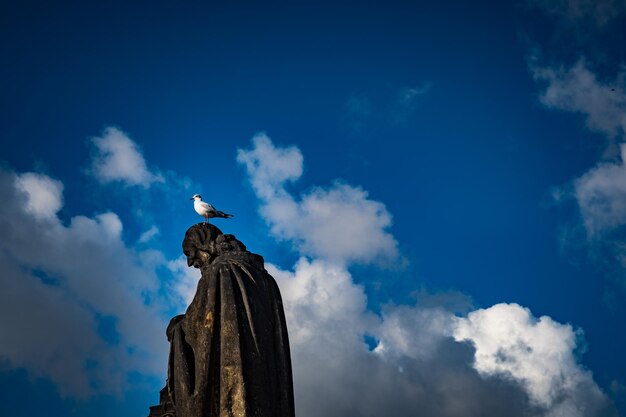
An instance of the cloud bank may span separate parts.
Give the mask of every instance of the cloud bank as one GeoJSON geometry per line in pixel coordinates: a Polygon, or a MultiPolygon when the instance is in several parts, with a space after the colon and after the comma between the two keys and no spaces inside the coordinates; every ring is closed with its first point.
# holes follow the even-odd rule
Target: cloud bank
{"type": "Polygon", "coordinates": [[[284,183],[299,179],[302,173],[302,155],[296,147],[278,148],[265,134],[253,137],[251,149],[239,150],[238,160],[247,170],[253,189],[261,201],[261,213],[275,236],[293,242],[302,255],[291,271],[272,264],[265,265],[281,287],[287,317],[293,359],[297,414],[302,417],[400,415],[440,416],[552,416],[573,417],[615,415],[610,403],[594,382],[590,373],[577,362],[575,354],[579,334],[571,326],[558,323],[547,317],[535,318],[529,310],[515,304],[500,304],[459,317],[446,305],[447,295],[421,297],[414,305],[385,305],[379,315],[367,309],[367,297],[362,287],[356,284],[348,268],[351,264],[378,258],[397,259],[398,254],[395,240],[388,230],[390,216],[382,204],[368,199],[365,190],[344,183],[316,188],[298,198],[291,196],[284,183]],[[331,215],[345,209],[351,214],[360,213],[363,217],[346,227],[335,219],[350,222],[352,217],[331,215]],[[334,227],[325,228],[318,222],[330,221],[334,227]],[[337,192],[344,198],[322,198],[337,192]],[[332,239],[339,232],[346,234],[340,239],[332,239]],[[311,198],[315,201],[314,210],[309,207],[311,198]],[[354,189],[358,198],[349,197],[354,189]],[[340,191],[343,186],[352,192],[340,191]]]}
{"type": "Polygon", "coordinates": [[[104,212],[91,217],[73,216],[66,227],[55,214],[62,208],[62,183],[43,174],[34,173],[16,174],[9,171],[0,171],[0,197],[4,203],[0,207],[0,268],[3,272],[0,278],[0,332],[4,335],[0,350],[0,356],[8,361],[11,367],[26,367],[33,375],[49,378],[57,385],[61,394],[82,397],[98,392],[122,393],[129,372],[134,371],[155,375],[160,373],[166,348],[162,335],[162,312],[158,306],[145,300],[157,293],[160,284],[154,266],[156,254],[150,251],[137,252],[125,245],[122,239],[123,224],[115,213],[104,212]]]}
{"type": "MultiPolygon", "coordinates": [[[[44,174],[32,172],[18,173],[2,168],[0,172],[0,197],[4,203],[0,207],[0,288],[0,331],[4,336],[0,348],[0,363],[3,368],[25,368],[32,377],[50,379],[63,397],[84,398],[100,394],[122,395],[130,385],[129,379],[132,374],[160,380],[163,376],[168,348],[164,333],[169,310],[182,308],[198,277],[177,267],[178,260],[168,261],[163,253],[149,248],[148,244],[160,231],[155,224],[139,236],[137,248],[124,242],[124,226],[117,213],[105,210],[92,216],[76,215],[63,222],[58,214],[63,210],[63,183],[44,174]]],[[[102,137],[92,139],[98,151],[94,156],[91,173],[102,183],[115,182],[123,186],[136,185],[146,188],[163,178],[149,171],[138,146],[117,128],[106,128],[102,137]]]]}
{"type": "MultiPolygon", "coordinates": [[[[261,213],[275,237],[292,242],[301,256],[291,271],[268,262],[267,268],[281,286],[290,333],[298,415],[302,417],[361,415],[480,416],[484,415],[577,417],[615,415],[610,403],[594,382],[591,373],[578,363],[575,353],[581,332],[544,316],[536,319],[529,310],[515,304],[500,304],[461,315],[455,304],[466,310],[472,303],[457,294],[420,295],[414,305],[384,305],[378,315],[368,309],[364,289],[356,284],[349,268],[352,264],[399,260],[396,239],[390,234],[391,217],[383,204],[371,199],[364,189],[341,182],[313,188],[297,197],[288,192],[288,184],[302,177],[304,159],[298,148],[277,146],[265,135],[256,135],[250,149],[237,153],[261,204],[261,213]]],[[[129,246],[123,240],[124,226],[116,213],[106,211],[92,216],[73,216],[65,225],[57,215],[63,208],[63,183],[41,173],[17,173],[0,170],[0,196],[6,203],[0,207],[0,267],[4,271],[0,279],[0,330],[6,337],[0,351],[5,366],[26,368],[31,375],[51,379],[65,396],[86,397],[95,393],[122,393],[132,372],[161,376],[167,348],[162,332],[168,302],[185,303],[192,298],[198,278],[197,271],[187,268],[183,258],[167,261],[161,252],[129,246]],[[159,297],[164,286],[180,298],[166,302],[159,297]],[[156,272],[166,268],[174,278],[171,282],[156,272]]],[[[139,243],[144,246],[156,229],[147,231],[139,243]]]]}

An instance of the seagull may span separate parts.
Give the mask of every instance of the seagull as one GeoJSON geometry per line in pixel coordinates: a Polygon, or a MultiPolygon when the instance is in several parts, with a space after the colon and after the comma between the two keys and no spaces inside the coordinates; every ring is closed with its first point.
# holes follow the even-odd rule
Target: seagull
{"type": "Polygon", "coordinates": [[[209,223],[209,219],[214,217],[225,218],[230,218],[234,215],[225,213],[221,211],[217,210],[210,204],[206,202],[202,201],[202,197],[198,194],[196,194],[189,200],[194,200],[194,208],[197,213],[201,216],[205,218],[206,223],[209,223]]]}

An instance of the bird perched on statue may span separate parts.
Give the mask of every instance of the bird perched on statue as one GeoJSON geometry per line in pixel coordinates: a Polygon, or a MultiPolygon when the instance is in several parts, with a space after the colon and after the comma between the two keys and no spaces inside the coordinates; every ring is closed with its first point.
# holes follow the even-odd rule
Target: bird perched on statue
{"type": "Polygon", "coordinates": [[[234,216],[232,215],[218,210],[212,205],[206,202],[202,201],[202,197],[198,194],[196,194],[189,200],[194,200],[194,209],[200,216],[204,217],[206,222],[208,223],[210,218],[218,217],[219,218],[230,218],[234,216]]]}

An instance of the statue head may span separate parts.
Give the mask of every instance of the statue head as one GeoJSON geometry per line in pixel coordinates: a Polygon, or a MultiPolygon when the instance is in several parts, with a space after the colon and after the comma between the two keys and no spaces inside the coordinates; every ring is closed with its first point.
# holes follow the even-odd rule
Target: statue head
{"type": "Polygon", "coordinates": [[[245,245],[230,234],[223,234],[221,230],[212,224],[200,223],[189,228],[186,233],[182,246],[183,252],[187,258],[187,264],[191,267],[201,268],[208,265],[216,258],[224,253],[231,251],[246,251],[245,245]]]}

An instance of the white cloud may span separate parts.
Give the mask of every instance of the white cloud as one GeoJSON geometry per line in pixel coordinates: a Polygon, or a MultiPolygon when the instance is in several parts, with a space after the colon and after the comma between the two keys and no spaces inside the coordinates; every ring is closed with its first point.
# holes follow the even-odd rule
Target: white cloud
{"type": "Polygon", "coordinates": [[[606,397],[595,384],[590,373],[576,363],[574,352],[577,344],[577,335],[570,325],[563,325],[546,316],[538,318],[533,317],[529,310],[516,304],[498,304],[486,309],[482,309],[472,312],[465,318],[457,318],[457,326],[453,334],[457,341],[470,341],[476,350],[474,366],[481,374],[489,376],[496,375],[512,378],[521,383],[534,403],[549,411],[548,416],[582,417],[590,414],[595,408],[606,402],[606,397]]]}
{"type": "Polygon", "coordinates": [[[147,230],[140,235],[139,240],[140,243],[146,243],[151,240],[157,235],[160,233],[159,228],[153,225],[147,230]]]}
{"type": "Polygon", "coordinates": [[[296,181],[301,177],[303,170],[303,158],[301,152],[297,147],[293,146],[282,148],[275,147],[269,137],[264,133],[259,133],[253,137],[253,149],[249,150],[238,149],[237,157],[237,161],[245,166],[254,190],[261,199],[268,200],[285,195],[284,183],[296,181]]]}
{"type": "Polygon", "coordinates": [[[195,295],[198,283],[201,277],[200,269],[187,266],[187,260],[185,256],[180,256],[179,258],[169,261],[167,265],[170,271],[175,276],[174,283],[173,292],[179,299],[180,306],[186,306],[190,304],[195,295]]]}
{"type": "Polygon", "coordinates": [[[276,279],[281,290],[289,329],[295,388],[297,413],[300,417],[381,416],[412,415],[446,417],[498,416],[555,417],[599,416],[611,407],[590,376],[575,360],[576,338],[570,326],[559,324],[546,317],[536,320],[520,306],[523,317],[515,321],[515,308],[498,306],[472,313],[466,318],[459,318],[445,305],[469,305],[456,294],[420,297],[414,306],[386,304],[379,315],[368,309],[367,298],[363,288],[355,283],[348,267],[351,263],[381,256],[397,256],[395,239],[385,230],[391,218],[382,204],[369,200],[364,190],[337,182],[327,189],[316,188],[295,200],[284,187],[284,181],[297,181],[302,171],[302,156],[297,148],[277,149],[266,136],[255,137],[253,150],[239,151],[238,160],[246,165],[254,188],[261,201],[261,212],[276,236],[292,241],[302,256],[291,272],[269,263],[265,267],[276,279]],[[483,362],[500,356],[528,362],[507,372],[486,372],[483,362]],[[532,339],[528,343],[536,352],[514,357],[526,330],[532,339]],[[485,320],[501,310],[509,314],[511,320],[485,320]],[[376,343],[374,350],[367,347],[366,336],[376,343]],[[323,222],[330,222],[332,227],[325,229],[323,222]],[[536,375],[544,367],[546,376],[536,375]],[[342,239],[344,233],[354,239],[342,239]],[[459,341],[472,340],[474,345],[459,341]],[[342,222],[351,223],[348,229],[342,222]]]}
{"type": "Polygon", "coordinates": [[[92,138],[91,142],[95,145],[96,151],[92,162],[91,171],[95,178],[102,183],[108,183],[118,181],[127,185],[148,187],[155,182],[163,182],[164,180],[162,176],[149,171],[143,156],[137,144],[133,141],[122,131],[114,127],[107,127],[104,131],[102,136],[92,138]]]}
{"type": "Polygon", "coordinates": [[[626,164],[626,144],[621,144],[621,162],[602,162],[575,181],[575,195],[580,208],[586,230],[589,236],[593,236],[599,232],[612,229],[626,224],[626,164]]]}
{"type": "Polygon", "coordinates": [[[15,182],[16,188],[25,193],[27,197],[25,210],[39,218],[53,218],[61,208],[63,204],[62,194],[63,190],[63,185],[60,181],[54,180],[43,174],[31,173],[26,173],[18,175],[15,182]]]}
{"type": "Polygon", "coordinates": [[[299,179],[302,173],[302,155],[296,147],[277,148],[265,134],[258,134],[253,139],[253,148],[249,150],[238,149],[237,160],[246,167],[253,189],[263,203],[260,209],[261,214],[269,225],[271,233],[278,238],[294,241],[300,251],[304,254],[341,263],[348,262],[368,262],[393,259],[397,256],[397,242],[387,230],[391,225],[391,216],[382,203],[369,199],[366,190],[338,181],[326,188],[316,187],[296,199],[285,188],[285,183],[299,179]]]}
{"type": "Polygon", "coordinates": [[[621,156],[621,161],[602,162],[575,180],[573,184],[574,192],[588,237],[599,237],[598,233],[619,227],[626,223],[626,169],[623,163],[626,152],[624,145],[616,146],[623,138],[626,131],[626,72],[619,73],[613,81],[601,81],[587,66],[583,59],[570,68],[555,68],[531,66],[536,79],[548,83],[540,97],[541,102],[548,107],[578,113],[584,116],[589,129],[605,135],[609,140],[609,145],[603,157],[614,160],[621,156]]]}
{"type": "Polygon", "coordinates": [[[29,173],[18,175],[0,170],[0,197],[4,203],[0,207],[0,271],[0,331],[3,335],[3,342],[0,346],[0,357],[14,367],[25,367],[31,375],[52,379],[62,395],[82,397],[97,393],[122,393],[127,385],[127,373],[162,376],[168,346],[163,334],[164,320],[163,310],[168,303],[158,298],[160,283],[154,269],[165,263],[160,253],[153,251],[137,251],[126,246],[122,239],[123,225],[116,213],[106,212],[91,217],[73,216],[66,227],[55,214],[62,208],[62,184],[44,175],[29,173]]]}
{"type": "MultiPolygon", "coordinates": [[[[379,316],[367,309],[367,296],[345,267],[324,261],[301,258],[290,272],[271,264],[265,265],[281,288],[289,330],[296,396],[297,415],[304,417],[338,417],[348,415],[410,415],[418,409],[421,416],[460,417],[492,415],[561,417],[598,416],[610,409],[609,401],[600,391],[589,374],[575,361],[576,335],[570,326],[557,323],[547,317],[534,319],[527,310],[515,305],[497,305],[489,309],[472,312],[465,318],[459,318],[441,305],[446,304],[445,296],[432,297],[424,296],[413,306],[386,305],[379,316]],[[374,339],[378,346],[371,352],[364,340],[366,335],[374,339]],[[473,344],[459,342],[470,339],[473,344]]],[[[454,302],[459,297],[453,294],[449,296],[454,302]]]]}
{"type": "MultiPolygon", "coordinates": [[[[624,275],[626,247],[624,240],[620,235],[626,222],[626,168],[624,164],[626,153],[626,68],[621,68],[620,72],[611,79],[599,77],[590,69],[582,58],[570,68],[560,68],[540,67],[531,63],[531,67],[537,80],[548,83],[540,97],[542,102],[548,107],[577,113],[583,116],[589,129],[599,133],[606,139],[607,145],[601,157],[601,161],[582,175],[553,193],[556,201],[561,200],[564,196],[576,198],[582,224],[563,228],[559,244],[564,249],[581,248],[585,246],[592,260],[601,271],[605,278],[618,282],[624,275]]],[[[614,304],[608,296],[604,300],[609,304],[614,304]]]]}
{"type": "Polygon", "coordinates": [[[626,91],[625,87],[626,73],[620,73],[613,82],[602,82],[588,68],[583,59],[570,68],[556,68],[531,66],[535,79],[547,83],[546,87],[540,97],[541,102],[548,107],[584,114],[589,129],[603,133],[612,138],[623,134],[626,130],[626,91]]]}
{"type": "Polygon", "coordinates": [[[289,330],[290,340],[297,345],[304,345],[324,340],[325,344],[331,343],[338,349],[348,348],[361,347],[362,342],[358,336],[365,333],[368,321],[377,320],[373,315],[366,318],[362,316],[365,312],[366,298],[362,288],[353,284],[350,274],[344,267],[318,260],[312,262],[302,257],[295,266],[295,272],[284,271],[271,264],[265,266],[279,283],[289,316],[289,330]],[[340,328],[328,324],[341,324],[340,328]],[[338,329],[343,335],[337,334],[338,329]]]}
{"type": "MultiPolygon", "coordinates": [[[[351,274],[342,266],[320,260],[310,261],[301,257],[292,272],[283,270],[271,264],[265,265],[280,286],[288,322],[296,395],[296,414],[303,417],[323,416],[330,417],[352,415],[404,415],[413,413],[418,406],[423,416],[466,416],[468,411],[446,412],[447,400],[452,400],[454,393],[435,382],[443,374],[434,372],[432,379],[419,381],[419,374],[426,378],[426,369],[411,370],[411,366],[420,366],[410,358],[403,355],[407,347],[418,341],[417,346],[425,339],[434,345],[444,339],[443,329],[428,326],[420,327],[420,314],[410,307],[402,311],[390,306],[385,314],[390,319],[383,319],[367,310],[367,299],[362,288],[354,284],[351,274]],[[366,334],[379,339],[386,347],[384,354],[371,353],[363,339],[366,334]],[[398,315],[417,327],[399,327],[398,315]],[[405,343],[397,343],[399,333],[405,332],[410,340],[405,343]],[[443,397],[437,395],[429,396],[439,389],[443,397]],[[408,372],[400,372],[402,366],[408,372]]],[[[449,368],[450,364],[443,359],[440,364],[435,362],[436,356],[424,354],[420,359],[426,358],[431,366],[438,370],[449,368]]],[[[468,372],[467,368],[459,372],[468,372]]]]}

